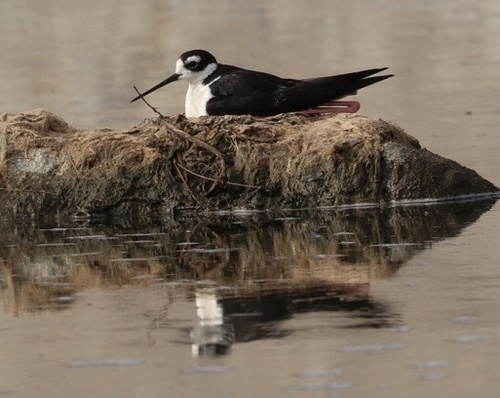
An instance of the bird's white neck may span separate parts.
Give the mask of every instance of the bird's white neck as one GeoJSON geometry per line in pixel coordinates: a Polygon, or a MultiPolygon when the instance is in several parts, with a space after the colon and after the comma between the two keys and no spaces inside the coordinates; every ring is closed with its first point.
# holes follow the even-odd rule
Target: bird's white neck
{"type": "Polygon", "coordinates": [[[208,116],[207,109],[207,104],[210,99],[214,97],[209,86],[220,78],[218,77],[211,82],[205,86],[202,82],[190,82],[188,88],[185,101],[185,114],[188,118],[204,116],[208,116]]]}
{"type": "Polygon", "coordinates": [[[207,116],[206,103],[213,97],[210,91],[209,86],[204,86],[200,81],[195,83],[190,83],[187,92],[185,102],[185,113],[186,117],[190,118],[194,117],[207,116]]]}

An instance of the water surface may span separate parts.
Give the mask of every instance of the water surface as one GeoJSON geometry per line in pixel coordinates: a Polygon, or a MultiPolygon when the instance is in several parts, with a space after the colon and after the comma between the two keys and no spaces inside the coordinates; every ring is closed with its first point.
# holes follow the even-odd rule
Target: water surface
{"type": "Polygon", "coordinates": [[[285,396],[299,394],[318,396],[400,395],[409,388],[420,394],[437,388],[453,395],[460,391],[492,393],[498,389],[499,299],[498,250],[487,242],[498,237],[498,207],[494,200],[439,205],[295,211],[280,213],[210,214],[134,224],[121,219],[105,222],[65,222],[58,225],[27,225],[20,222],[1,238],[2,359],[0,366],[3,392],[15,396],[36,396],[39,391],[48,396],[124,396],[188,396],[285,396]]]}
{"type": "MultiPolygon", "coordinates": [[[[57,220],[40,222],[0,220],[0,396],[147,397],[283,397],[498,396],[500,392],[500,346],[499,205],[489,200],[461,204],[247,214],[182,215],[178,218],[162,215],[136,220],[57,220]]],[[[0,78],[2,82],[0,112],[20,112],[43,107],[58,113],[75,126],[127,128],[154,114],[141,103],[128,103],[135,94],[132,87],[149,88],[171,73],[178,54],[199,47],[212,51],[221,61],[296,78],[340,73],[369,67],[388,66],[395,77],[360,92],[361,114],[395,121],[418,139],[423,147],[469,167],[499,186],[500,70],[500,3],[496,1],[378,2],[287,1],[212,1],[201,4],[183,1],[125,3],[112,0],[63,3],[9,0],[0,2],[0,78]]],[[[151,102],[165,113],[182,112],[186,87],[178,83],[151,95],[151,102]]]]}

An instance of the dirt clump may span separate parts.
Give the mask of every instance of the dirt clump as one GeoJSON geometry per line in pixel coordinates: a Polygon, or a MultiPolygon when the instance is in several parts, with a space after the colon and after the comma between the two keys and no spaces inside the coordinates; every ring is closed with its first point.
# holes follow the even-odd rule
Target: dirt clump
{"type": "Polygon", "coordinates": [[[293,114],[264,118],[245,116],[204,117],[196,119],[187,119],[181,115],[147,120],[138,126],[122,131],[103,128],[86,131],[72,127],[54,113],[40,109],[16,115],[4,114],[0,115],[0,195],[4,204],[2,212],[20,216],[41,216],[50,214],[138,213],[159,209],[171,210],[188,207],[218,209],[225,208],[267,208],[332,206],[365,202],[376,203],[407,199],[438,198],[493,192],[499,190],[472,170],[420,148],[419,142],[393,123],[354,115],[319,116],[315,117],[293,114]]]}

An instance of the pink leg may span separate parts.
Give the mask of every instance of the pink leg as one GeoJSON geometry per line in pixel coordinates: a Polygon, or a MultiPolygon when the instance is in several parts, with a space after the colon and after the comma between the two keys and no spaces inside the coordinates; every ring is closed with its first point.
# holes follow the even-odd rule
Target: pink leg
{"type": "Polygon", "coordinates": [[[315,108],[313,108],[306,110],[300,112],[306,114],[325,114],[348,113],[356,113],[360,108],[360,103],[356,101],[330,101],[323,104],[319,105],[315,108]]]}

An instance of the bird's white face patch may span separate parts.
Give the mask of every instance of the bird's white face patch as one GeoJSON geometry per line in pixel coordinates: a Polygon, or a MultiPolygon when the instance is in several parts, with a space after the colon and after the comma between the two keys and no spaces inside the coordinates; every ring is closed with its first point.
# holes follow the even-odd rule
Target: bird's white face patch
{"type": "Polygon", "coordinates": [[[201,57],[197,55],[194,55],[187,58],[185,63],[186,65],[192,62],[199,63],[201,61],[201,57]]]}
{"type": "Polygon", "coordinates": [[[199,63],[201,59],[198,55],[191,56],[184,62],[179,58],[176,63],[175,73],[179,74],[179,80],[186,80],[191,83],[201,82],[214,72],[217,67],[217,63],[211,63],[206,66],[203,70],[199,71],[192,71],[186,67],[190,62],[194,62],[199,63]]]}

